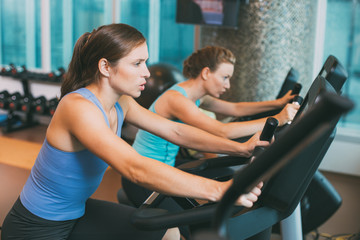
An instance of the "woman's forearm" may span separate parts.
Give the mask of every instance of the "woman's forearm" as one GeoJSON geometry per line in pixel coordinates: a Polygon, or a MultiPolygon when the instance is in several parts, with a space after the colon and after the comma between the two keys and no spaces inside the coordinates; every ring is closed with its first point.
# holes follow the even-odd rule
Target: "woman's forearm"
{"type": "Polygon", "coordinates": [[[241,102],[237,103],[236,112],[235,116],[239,117],[255,115],[256,114],[273,110],[279,109],[283,107],[284,105],[278,100],[270,100],[272,101],[252,102],[241,102]]]}
{"type": "Polygon", "coordinates": [[[249,156],[249,150],[247,145],[243,143],[239,143],[213,134],[203,130],[184,124],[177,124],[173,131],[172,136],[168,140],[178,145],[189,148],[201,151],[207,152],[229,154],[234,155],[245,156],[249,156]]]}
{"type": "Polygon", "coordinates": [[[132,173],[126,177],[130,180],[146,188],[165,194],[174,196],[185,197],[214,201],[218,201],[229,186],[229,183],[221,182],[201,177],[187,173],[165,164],[159,161],[139,156],[143,159],[132,160],[129,173],[132,173]]]}

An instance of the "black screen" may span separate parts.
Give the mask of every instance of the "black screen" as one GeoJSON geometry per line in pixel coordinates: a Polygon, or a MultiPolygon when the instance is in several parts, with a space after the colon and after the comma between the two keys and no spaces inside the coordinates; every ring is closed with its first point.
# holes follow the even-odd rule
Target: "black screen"
{"type": "Polygon", "coordinates": [[[176,22],[179,23],[191,24],[206,25],[218,26],[233,27],[237,27],[238,14],[239,10],[240,2],[239,0],[219,0],[215,1],[189,0],[177,0],[176,18],[176,22]]]}
{"type": "Polygon", "coordinates": [[[338,93],[341,93],[341,90],[344,84],[348,77],[348,73],[342,65],[337,58],[332,55],[330,55],[326,60],[322,68],[319,73],[319,76],[321,76],[327,80],[335,89],[338,93]]]}
{"type": "Polygon", "coordinates": [[[335,93],[336,91],[332,85],[323,77],[322,76],[318,76],[313,82],[306,95],[296,115],[295,116],[293,121],[295,121],[303,114],[307,111],[308,107],[312,106],[313,105],[317,103],[318,98],[322,92],[333,92],[335,93]]]}

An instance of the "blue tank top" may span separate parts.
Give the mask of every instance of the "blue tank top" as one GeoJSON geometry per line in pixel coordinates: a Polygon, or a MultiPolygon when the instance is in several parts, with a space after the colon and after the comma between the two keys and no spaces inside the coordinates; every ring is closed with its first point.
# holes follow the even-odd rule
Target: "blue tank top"
{"type": "MultiPolygon", "coordinates": [[[[158,160],[167,164],[171,166],[175,166],[175,159],[177,154],[179,150],[179,146],[176,145],[168,141],[146,131],[140,129],[137,133],[133,144],[133,148],[140,154],[144,156],[158,160]]],[[[166,91],[174,90],[179,92],[186,97],[188,97],[184,89],[178,85],[174,85],[166,91]]],[[[156,99],[152,105],[150,106],[149,110],[156,113],[155,108],[156,99]]],[[[200,104],[200,100],[197,100],[195,103],[198,108],[200,104]]],[[[183,123],[177,119],[172,121],[183,123]]]]}
{"type": "MultiPolygon", "coordinates": [[[[20,199],[23,205],[31,212],[36,215],[45,219],[60,221],[75,219],[81,217],[85,211],[85,202],[95,191],[98,187],[108,166],[108,164],[86,149],[76,152],[65,152],[55,148],[48,143],[45,139],[28,179],[20,195],[20,199]]],[[[95,104],[101,110],[108,125],[110,126],[108,120],[102,107],[95,95],[85,88],[81,88],[73,92],[78,93],[95,104]]],[[[115,106],[117,112],[118,122],[117,136],[121,137],[121,130],[124,118],[122,109],[118,102],[115,106]]]]}

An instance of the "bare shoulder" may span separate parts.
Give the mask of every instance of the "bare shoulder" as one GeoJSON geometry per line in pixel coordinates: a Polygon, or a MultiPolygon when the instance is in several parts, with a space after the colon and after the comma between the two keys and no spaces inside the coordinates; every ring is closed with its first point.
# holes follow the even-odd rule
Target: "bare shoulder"
{"type": "Polygon", "coordinates": [[[162,94],[161,96],[157,101],[155,107],[156,111],[164,111],[167,109],[172,109],[177,108],[183,106],[183,104],[189,104],[193,103],[189,99],[179,92],[174,90],[169,90],[162,94]]]}
{"type": "Polygon", "coordinates": [[[73,120],[72,117],[80,117],[84,115],[85,114],[93,114],[101,111],[92,102],[85,98],[81,95],[77,93],[73,93],[67,95],[61,99],[54,115],[54,118],[60,118],[65,121],[69,120],[73,120]]]}
{"type": "Polygon", "coordinates": [[[159,99],[158,100],[155,105],[155,109],[156,113],[168,119],[179,119],[182,121],[187,118],[193,116],[197,115],[196,114],[199,110],[195,103],[193,101],[186,97],[184,95],[177,91],[175,91],[171,90],[167,92],[159,99]]]}
{"type": "Polygon", "coordinates": [[[53,145],[63,150],[67,150],[71,151],[74,144],[74,136],[76,139],[76,133],[83,132],[87,132],[85,128],[93,127],[99,124],[106,126],[106,123],[102,114],[100,110],[91,102],[79,94],[75,93],[67,95],[61,99],[53,116],[49,125],[46,136],[48,141],[53,145]]]}

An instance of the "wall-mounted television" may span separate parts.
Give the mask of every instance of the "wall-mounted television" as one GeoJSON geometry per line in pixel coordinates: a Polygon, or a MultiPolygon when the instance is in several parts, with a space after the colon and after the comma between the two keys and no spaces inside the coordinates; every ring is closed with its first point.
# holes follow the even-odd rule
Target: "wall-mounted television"
{"type": "Polygon", "coordinates": [[[238,21],[238,15],[240,4],[240,0],[177,0],[176,17],[176,22],[179,23],[189,24],[206,25],[218,26],[231,27],[237,27],[238,21]]]}

